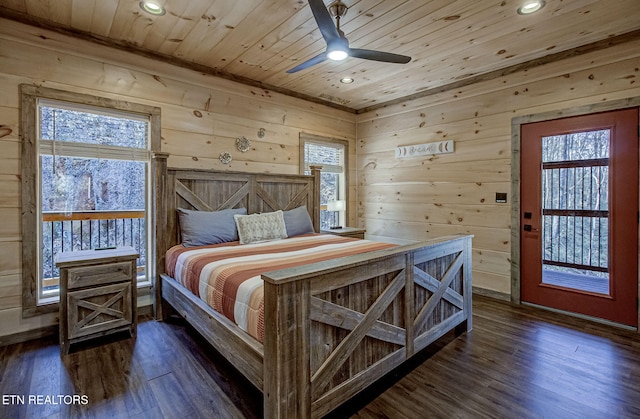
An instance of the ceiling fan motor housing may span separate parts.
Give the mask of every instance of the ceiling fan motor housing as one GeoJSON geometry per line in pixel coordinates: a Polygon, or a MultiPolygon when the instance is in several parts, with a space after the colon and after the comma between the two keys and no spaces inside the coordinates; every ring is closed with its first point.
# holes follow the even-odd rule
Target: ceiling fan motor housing
{"type": "Polygon", "coordinates": [[[350,48],[349,42],[344,33],[340,28],[340,18],[346,14],[348,7],[340,0],[335,0],[326,7],[323,0],[308,0],[310,7],[319,29],[327,45],[327,49],[323,52],[288,70],[287,73],[294,73],[308,68],[312,66],[323,62],[328,59],[338,61],[351,57],[382,62],[404,64],[410,61],[412,57],[392,53],[356,48],[350,48]],[[335,17],[336,23],[332,23],[335,17]]]}
{"type": "Polygon", "coordinates": [[[335,0],[334,2],[330,3],[327,7],[332,17],[333,17],[339,20],[341,18],[345,16],[349,8],[349,7],[340,0],[335,0]]]}

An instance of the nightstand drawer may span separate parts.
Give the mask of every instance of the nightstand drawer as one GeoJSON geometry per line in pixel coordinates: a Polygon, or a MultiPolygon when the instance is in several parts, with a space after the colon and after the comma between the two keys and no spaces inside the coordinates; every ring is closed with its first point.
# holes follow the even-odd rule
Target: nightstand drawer
{"type": "Polygon", "coordinates": [[[131,282],[127,282],[82,290],[67,292],[68,322],[69,327],[68,338],[72,339],[105,332],[121,327],[128,327],[133,323],[132,295],[131,282]]]}
{"type": "Polygon", "coordinates": [[[89,266],[70,268],[68,272],[68,288],[69,290],[91,286],[131,281],[133,265],[129,262],[117,262],[94,266],[89,266]]]}

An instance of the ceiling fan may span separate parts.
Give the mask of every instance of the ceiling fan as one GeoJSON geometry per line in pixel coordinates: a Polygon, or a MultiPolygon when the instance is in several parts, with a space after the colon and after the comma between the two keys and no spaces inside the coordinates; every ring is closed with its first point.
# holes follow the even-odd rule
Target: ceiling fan
{"type": "Polygon", "coordinates": [[[326,50],[320,54],[288,70],[287,73],[294,73],[305,69],[322,62],[328,59],[338,61],[343,60],[350,56],[363,59],[383,62],[405,64],[411,60],[411,57],[397,54],[363,49],[349,48],[349,42],[340,28],[340,19],[346,14],[348,7],[340,0],[335,0],[328,7],[325,7],[323,0],[308,0],[311,9],[320,31],[327,45],[326,50]],[[334,25],[331,15],[335,16],[336,24],[334,25]]]}

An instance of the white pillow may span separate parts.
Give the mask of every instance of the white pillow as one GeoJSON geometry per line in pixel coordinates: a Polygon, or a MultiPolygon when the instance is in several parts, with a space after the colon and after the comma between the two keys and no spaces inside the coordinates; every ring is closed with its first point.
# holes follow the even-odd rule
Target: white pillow
{"type": "Polygon", "coordinates": [[[239,236],[240,244],[247,244],[257,242],[287,238],[286,226],[284,221],[283,212],[280,210],[274,212],[258,214],[244,215],[234,214],[234,216],[239,236]]]}

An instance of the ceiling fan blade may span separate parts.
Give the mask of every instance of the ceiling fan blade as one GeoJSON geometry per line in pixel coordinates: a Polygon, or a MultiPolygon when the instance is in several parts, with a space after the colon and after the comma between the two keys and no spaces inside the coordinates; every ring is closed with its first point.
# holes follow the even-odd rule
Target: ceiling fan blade
{"type": "Polygon", "coordinates": [[[351,48],[349,51],[349,56],[363,59],[383,62],[403,64],[410,62],[411,57],[402,55],[378,51],[351,48]]]}
{"type": "Polygon", "coordinates": [[[341,38],[339,33],[327,8],[322,0],[308,0],[311,9],[319,29],[326,43],[329,44],[340,40],[341,38]]]}
{"type": "Polygon", "coordinates": [[[302,63],[297,66],[286,71],[288,73],[294,73],[303,70],[312,66],[320,63],[326,60],[327,59],[326,52],[324,52],[302,63]]]}

